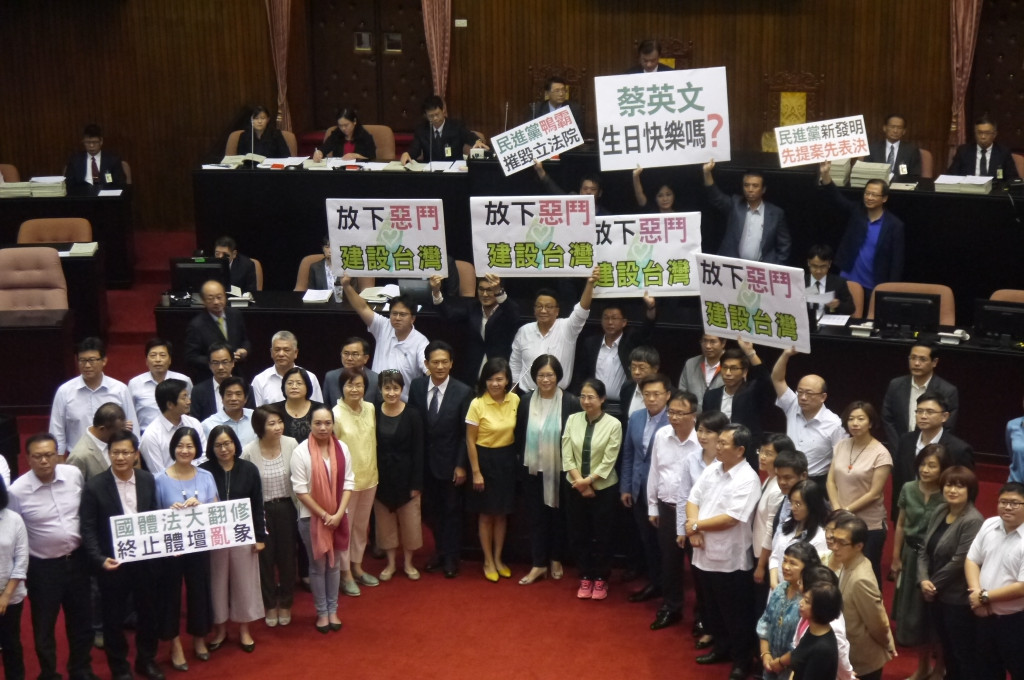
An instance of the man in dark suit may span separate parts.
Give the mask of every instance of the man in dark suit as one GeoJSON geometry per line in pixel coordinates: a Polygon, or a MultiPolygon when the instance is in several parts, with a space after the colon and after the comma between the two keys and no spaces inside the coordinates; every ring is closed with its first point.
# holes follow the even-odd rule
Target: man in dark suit
{"type": "MultiPolygon", "coordinates": [[[[115,548],[110,529],[110,517],[136,514],[158,510],[155,482],[151,474],[134,466],[139,456],[137,439],[131,432],[123,431],[112,434],[109,445],[111,467],[88,481],[82,493],[80,512],[80,525],[83,543],[89,562],[97,570],[101,593],[105,650],[112,676],[116,680],[129,680],[133,677],[127,657],[128,647],[123,630],[125,618],[129,610],[129,594],[134,597],[134,609],[137,615],[135,671],[151,680],[163,680],[164,676],[155,660],[157,649],[157,571],[161,560],[145,560],[134,562],[122,562],[118,559],[131,549],[120,544],[115,548]]],[[[141,552],[141,545],[133,549],[141,552]]]]}
{"type": "Polygon", "coordinates": [[[211,280],[202,285],[202,296],[204,311],[196,315],[189,323],[186,330],[185,351],[187,365],[192,378],[197,381],[210,375],[209,361],[209,349],[214,343],[226,342],[231,349],[235,361],[244,361],[251,349],[244,322],[241,314],[227,306],[227,298],[223,287],[219,282],[211,280]]]}
{"type": "Polygon", "coordinates": [[[738,340],[739,348],[730,348],[723,353],[720,364],[723,386],[708,390],[704,395],[702,411],[718,410],[726,414],[732,423],[745,425],[751,432],[754,438],[754,445],[745,450],[747,460],[754,469],[758,469],[757,451],[763,436],[761,417],[763,408],[776,400],[774,387],[767,370],[758,356],[752,343],[744,340],[738,340]]]}
{"type": "Polygon", "coordinates": [[[347,339],[341,349],[341,358],[342,368],[333,369],[325,374],[322,387],[325,403],[333,408],[343,396],[339,382],[339,378],[343,368],[362,370],[365,377],[365,391],[363,400],[376,405],[382,403],[382,397],[378,384],[378,373],[365,367],[370,357],[370,343],[357,335],[347,339]]]}
{"type": "Polygon", "coordinates": [[[102,130],[97,124],[87,124],[84,130],[82,142],[85,150],[71,156],[65,168],[65,178],[70,190],[90,188],[95,190],[111,188],[122,188],[128,185],[121,158],[111,152],[102,150],[103,142],[102,130]]]}
{"type": "Polygon", "coordinates": [[[584,122],[578,104],[569,100],[569,90],[567,82],[559,76],[552,76],[545,82],[545,101],[531,102],[529,119],[535,119],[553,112],[565,106],[569,108],[578,127],[582,128],[584,122]]]}
{"type": "Polygon", "coordinates": [[[424,424],[425,454],[424,488],[422,494],[424,520],[432,531],[435,542],[435,552],[424,568],[429,574],[443,569],[446,578],[454,578],[458,572],[462,520],[463,486],[465,482],[468,459],[465,437],[465,417],[473,397],[470,387],[451,377],[453,350],[446,342],[434,340],[425,347],[425,364],[429,375],[415,378],[410,385],[408,405],[418,411],[424,424]]]}
{"type": "Polygon", "coordinates": [[[252,260],[238,251],[236,242],[231,236],[222,236],[215,241],[214,256],[219,259],[227,258],[229,262],[230,282],[232,286],[240,288],[243,293],[250,292],[256,292],[258,288],[256,267],[252,260]]]}
{"type": "Polygon", "coordinates": [[[883,402],[882,419],[886,435],[886,443],[891,453],[896,452],[900,436],[916,429],[916,417],[913,412],[916,408],[917,398],[927,392],[937,392],[944,400],[949,410],[949,418],[944,421],[944,429],[953,431],[958,415],[958,388],[934,373],[939,360],[938,346],[920,343],[911,347],[908,359],[909,374],[895,378],[889,383],[883,402]]]}
{"type": "Polygon", "coordinates": [[[438,95],[433,95],[424,100],[423,111],[426,121],[418,125],[414,131],[414,136],[407,152],[402,153],[401,160],[403,166],[411,160],[426,162],[439,161],[451,162],[465,158],[464,147],[468,147],[490,149],[482,140],[458,120],[448,119],[444,101],[438,95]]]}
{"type": "MultiPolygon", "coordinates": [[[[210,346],[208,366],[212,377],[198,383],[192,389],[189,415],[201,421],[206,419],[222,410],[222,399],[219,389],[220,383],[233,375],[235,360],[230,347],[226,342],[220,341],[210,346]]],[[[250,390],[245,405],[246,409],[255,407],[252,395],[250,390]]]]}
{"type": "Polygon", "coordinates": [[[791,239],[783,209],[764,201],[765,184],[763,175],[755,171],[745,173],[743,177],[743,196],[736,195],[728,196],[715,185],[712,173],[716,163],[712,160],[703,166],[704,183],[709,202],[727,218],[726,232],[719,249],[719,255],[740,258],[772,264],[787,264],[790,253],[791,239]]]}
{"type": "Polygon", "coordinates": [[[620,394],[622,389],[630,380],[630,355],[635,348],[652,343],[656,317],[656,300],[645,293],[643,300],[645,308],[645,320],[639,328],[630,328],[622,306],[612,302],[602,311],[602,333],[592,334],[578,341],[577,358],[574,368],[573,386],[577,390],[588,377],[598,377],[605,385],[608,396],[605,406],[605,412],[617,417],[621,413],[620,394]]]}
{"type": "Polygon", "coordinates": [[[441,288],[444,281],[439,275],[430,278],[433,303],[442,316],[451,322],[468,325],[468,332],[463,335],[466,345],[466,354],[459,368],[455,369],[456,378],[467,384],[475,384],[485,360],[497,357],[508,359],[511,353],[512,343],[521,323],[519,306],[513,300],[509,299],[498,276],[494,274],[488,274],[483,278],[477,278],[477,294],[475,299],[456,297],[443,295],[441,288]]]}
{"type": "Polygon", "coordinates": [[[836,258],[842,278],[859,283],[864,287],[866,300],[876,285],[885,282],[902,280],[905,246],[905,230],[903,222],[885,208],[889,193],[888,184],[881,180],[869,180],[864,188],[863,201],[859,204],[850,200],[840,193],[830,177],[831,161],[820,164],[820,177],[828,198],[832,203],[847,215],[848,221],[838,248],[836,258]]]}
{"type": "Polygon", "coordinates": [[[824,244],[815,244],[810,247],[807,256],[807,266],[808,272],[805,276],[805,285],[810,295],[819,295],[832,293],[832,299],[825,303],[816,303],[808,302],[808,312],[812,329],[816,328],[818,320],[825,314],[851,315],[854,311],[854,302],[845,279],[830,272],[834,255],[831,246],[824,244]]]}
{"type": "Polygon", "coordinates": [[[323,241],[322,248],[324,257],[320,260],[315,261],[310,264],[307,285],[308,290],[330,290],[335,287],[336,279],[331,268],[331,253],[329,236],[325,235],[323,241]]]}
{"type": "Polygon", "coordinates": [[[974,128],[975,143],[960,145],[946,174],[955,175],[974,175],[995,177],[1001,179],[1014,179],[1019,177],[1010,149],[1003,145],[995,143],[998,128],[993,121],[984,116],[976,121],[974,128]]]}
{"type": "MultiPolygon", "coordinates": [[[[619,393],[620,415],[619,416],[624,432],[628,424],[628,418],[635,412],[644,408],[643,399],[639,386],[646,377],[660,372],[660,354],[654,347],[647,345],[642,345],[633,349],[629,355],[629,379],[623,385],[619,393]]],[[[617,471],[621,466],[621,455],[617,462],[617,471]]]]}
{"type": "Polygon", "coordinates": [[[893,175],[902,175],[921,176],[922,166],[920,149],[914,143],[902,141],[906,128],[906,120],[902,115],[890,114],[886,119],[883,131],[885,135],[885,139],[869,142],[869,156],[865,159],[869,162],[887,163],[893,175]]]}
{"type": "Polygon", "coordinates": [[[655,432],[662,427],[668,425],[667,406],[673,387],[670,378],[659,373],[644,378],[639,384],[646,408],[630,415],[623,439],[621,455],[620,494],[622,505],[632,509],[637,532],[642,544],[648,579],[647,585],[629,596],[630,602],[642,602],[661,595],[661,549],[658,541],[657,530],[650,522],[648,511],[647,484],[651,460],[651,450],[655,432]]]}
{"type": "Polygon", "coordinates": [[[891,504],[893,521],[897,521],[899,512],[898,501],[902,487],[917,477],[917,456],[924,447],[930,444],[941,444],[946,450],[949,466],[956,465],[974,468],[973,448],[967,443],[945,430],[944,426],[950,417],[949,406],[941,394],[933,391],[927,391],[917,399],[917,406],[915,410],[916,430],[904,434],[900,437],[896,451],[893,455],[892,492],[891,504]]]}
{"type": "Polygon", "coordinates": [[[632,74],[649,73],[671,71],[675,69],[660,62],[661,45],[659,41],[651,39],[647,39],[640,44],[638,50],[639,60],[639,64],[626,71],[626,74],[632,74]]]}

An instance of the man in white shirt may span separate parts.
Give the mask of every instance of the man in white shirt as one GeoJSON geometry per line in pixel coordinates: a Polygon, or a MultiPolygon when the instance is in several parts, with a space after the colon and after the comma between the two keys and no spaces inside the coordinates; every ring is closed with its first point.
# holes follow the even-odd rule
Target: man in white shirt
{"type": "Polygon", "coordinates": [[[350,277],[342,277],[342,285],[346,298],[376,340],[376,347],[372,363],[373,371],[379,374],[386,369],[397,369],[405,379],[401,397],[402,401],[408,401],[409,389],[413,380],[425,374],[424,352],[429,341],[425,336],[414,328],[416,317],[416,305],[403,295],[392,299],[387,317],[375,313],[354,288],[350,277]]]}
{"type": "Polygon", "coordinates": [[[922,171],[922,161],[920,149],[914,143],[902,141],[905,134],[907,125],[906,120],[902,115],[893,113],[887,116],[883,127],[884,139],[870,142],[867,162],[886,163],[889,167],[889,172],[898,176],[905,175],[920,176],[922,171]]]}
{"type": "Polygon", "coordinates": [[[776,405],[786,416],[787,429],[786,433],[793,442],[797,450],[805,454],[808,464],[807,476],[824,489],[832,459],[832,453],[836,444],[847,436],[840,417],[824,405],[827,398],[827,384],[822,377],[812,374],[805,375],[799,381],[795,393],[786,383],[786,372],[790,358],[797,353],[793,346],[782,352],[774,366],[771,375],[777,398],[776,405]]]}
{"type": "MultiPolygon", "coordinates": [[[[156,402],[162,409],[161,415],[153,422],[142,437],[140,445],[143,467],[156,476],[174,462],[169,448],[171,439],[175,431],[183,427],[192,427],[202,437],[203,428],[199,421],[188,415],[190,407],[190,398],[185,383],[172,378],[166,380],[158,385],[155,391],[156,402]]],[[[206,454],[195,458],[192,464],[197,465],[206,460],[206,454]]]]}
{"type": "MultiPolygon", "coordinates": [[[[296,360],[298,356],[298,342],[296,336],[291,332],[285,330],[276,332],[272,338],[271,355],[274,365],[261,372],[252,382],[252,391],[254,404],[258,407],[268,403],[275,403],[285,399],[282,387],[283,378],[284,374],[296,366],[296,360]]],[[[319,382],[313,373],[307,371],[312,387],[311,393],[306,396],[312,401],[323,403],[323,397],[319,382]]]]}
{"type": "Polygon", "coordinates": [[[916,410],[917,399],[928,391],[937,392],[943,396],[949,408],[949,416],[943,427],[950,431],[954,430],[958,412],[958,388],[936,374],[935,370],[939,362],[939,349],[936,345],[920,342],[911,347],[908,359],[909,373],[893,379],[888,386],[883,402],[882,419],[886,434],[886,444],[892,454],[897,450],[899,439],[905,433],[914,431],[916,427],[916,410]]]}
{"type": "Polygon", "coordinates": [[[1012,678],[1024,678],[1024,648],[1021,644],[1021,633],[1024,628],[1024,485],[1010,481],[1000,489],[998,499],[998,516],[986,519],[970,547],[964,567],[968,587],[970,607],[977,617],[977,678],[1005,678],[1008,671],[1012,678]]]}
{"type": "Polygon", "coordinates": [[[154,391],[156,386],[168,378],[174,378],[186,382],[190,395],[193,386],[190,378],[182,373],[169,370],[172,362],[171,342],[159,338],[153,338],[147,342],[145,348],[146,372],[132,378],[127,385],[132,398],[138,420],[140,432],[144,432],[148,425],[161,413],[155,402],[154,391]]]}
{"type": "Polygon", "coordinates": [[[683,549],[676,544],[677,508],[681,505],[685,511],[685,498],[681,497],[683,478],[691,456],[700,456],[702,450],[695,431],[698,399],[692,393],[677,391],[669,399],[667,408],[668,426],[660,428],[654,435],[647,484],[647,500],[649,521],[656,529],[662,557],[661,572],[662,604],[650,628],[655,631],[681,621],[684,602],[683,589],[683,549]]]}
{"type": "Polygon", "coordinates": [[[84,480],[76,467],[58,464],[57,440],[48,432],[30,436],[25,447],[31,471],[15,481],[10,488],[10,508],[23,518],[28,536],[30,557],[27,582],[35,649],[40,668],[39,678],[58,678],[55,630],[58,615],[63,608],[69,650],[67,670],[71,680],[92,680],[91,653],[93,631],[90,622],[90,569],[82,544],[79,521],[79,509],[84,480]]]}
{"type": "Polygon", "coordinates": [[[599,268],[595,267],[587,281],[580,299],[568,318],[559,318],[559,306],[555,292],[543,290],[535,297],[534,314],[536,321],[522,326],[516,333],[509,362],[513,381],[523,393],[537,389],[530,373],[535,358],[543,354],[552,354],[558,358],[563,370],[563,377],[558,386],[566,390],[572,377],[576,350],[576,341],[588,318],[595,285],[599,275],[599,268]]]}
{"type": "Polygon", "coordinates": [[[125,414],[122,408],[114,402],[108,402],[97,409],[92,425],[72,449],[66,463],[79,469],[86,481],[109,468],[111,463],[108,448],[111,435],[124,430],[125,414]]]}
{"type": "Polygon", "coordinates": [[[125,428],[131,430],[137,419],[132,398],[127,386],[123,383],[105,375],[106,358],[105,345],[99,338],[89,337],[79,343],[76,353],[80,375],[60,386],[55,395],[51,410],[49,430],[57,442],[58,452],[63,455],[81,438],[91,423],[96,410],[106,402],[116,402],[124,409],[126,416],[125,428]]]}
{"type": "Polygon", "coordinates": [[[243,447],[257,439],[252,423],[252,409],[245,408],[247,396],[245,382],[240,378],[233,376],[226,379],[220,384],[219,389],[223,405],[221,410],[202,421],[202,432],[204,440],[208,440],[210,432],[218,425],[226,425],[235,431],[243,447]]]}
{"type": "Polygon", "coordinates": [[[714,637],[714,647],[710,653],[697,657],[697,664],[711,664],[732,660],[731,680],[741,680],[747,678],[756,643],[752,543],[751,519],[759,499],[760,481],[758,474],[745,460],[746,448],[754,446],[753,436],[747,426],[732,424],[724,429],[717,441],[717,461],[706,468],[692,489],[686,506],[685,535],[678,535],[679,545],[688,537],[693,547],[693,567],[700,570],[707,608],[703,613],[705,626],[714,637]]]}
{"type": "Polygon", "coordinates": [[[700,405],[705,393],[709,390],[722,386],[721,359],[726,347],[724,338],[704,333],[701,338],[700,343],[701,354],[688,359],[685,363],[679,379],[679,389],[690,392],[698,398],[697,409],[700,410],[700,405]]]}

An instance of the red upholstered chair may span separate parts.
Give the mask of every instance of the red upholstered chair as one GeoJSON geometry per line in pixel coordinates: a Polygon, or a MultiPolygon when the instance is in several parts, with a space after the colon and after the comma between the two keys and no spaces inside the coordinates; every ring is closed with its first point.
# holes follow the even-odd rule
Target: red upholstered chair
{"type": "Polygon", "coordinates": [[[0,176],[2,176],[4,182],[12,183],[21,181],[20,174],[15,166],[11,164],[0,164],[0,176]]]}
{"type": "Polygon", "coordinates": [[[40,218],[27,220],[20,225],[17,240],[17,244],[46,243],[54,243],[91,242],[93,238],[91,223],[83,218],[40,218]]]}
{"type": "Polygon", "coordinates": [[[57,249],[46,247],[28,247],[0,249],[0,311],[52,309],[68,309],[67,287],[57,249]]]}
{"type": "Polygon", "coordinates": [[[943,326],[955,326],[955,302],[952,289],[946,285],[905,282],[890,282],[880,284],[875,288],[871,299],[867,319],[874,319],[876,292],[883,291],[930,294],[940,296],[940,316],[939,323],[943,326]]]}

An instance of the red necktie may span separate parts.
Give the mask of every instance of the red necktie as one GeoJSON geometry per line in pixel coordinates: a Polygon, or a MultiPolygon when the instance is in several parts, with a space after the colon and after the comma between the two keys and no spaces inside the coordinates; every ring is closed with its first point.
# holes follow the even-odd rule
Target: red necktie
{"type": "Polygon", "coordinates": [[[100,174],[99,169],[96,162],[95,155],[91,155],[91,172],[93,184],[100,184],[100,174]]]}

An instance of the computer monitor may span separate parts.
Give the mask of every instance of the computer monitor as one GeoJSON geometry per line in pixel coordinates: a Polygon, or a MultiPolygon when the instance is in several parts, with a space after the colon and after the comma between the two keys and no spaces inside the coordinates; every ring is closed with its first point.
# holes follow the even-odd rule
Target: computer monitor
{"type": "Polygon", "coordinates": [[[187,293],[200,294],[202,286],[208,281],[213,280],[219,281],[224,287],[225,291],[230,291],[230,275],[228,258],[198,257],[190,258],[171,258],[170,262],[172,291],[179,293],[187,293]]]}
{"type": "Polygon", "coordinates": [[[874,327],[880,329],[883,337],[894,337],[913,338],[916,333],[927,332],[933,333],[938,331],[940,316],[940,295],[936,294],[914,293],[876,290],[874,294],[874,327]]]}
{"type": "Polygon", "coordinates": [[[1024,303],[983,299],[976,299],[974,313],[974,333],[978,339],[990,343],[994,341],[1000,345],[1009,346],[1018,342],[1024,341],[1024,303]]]}

